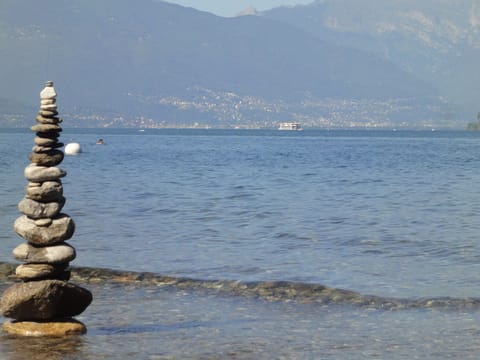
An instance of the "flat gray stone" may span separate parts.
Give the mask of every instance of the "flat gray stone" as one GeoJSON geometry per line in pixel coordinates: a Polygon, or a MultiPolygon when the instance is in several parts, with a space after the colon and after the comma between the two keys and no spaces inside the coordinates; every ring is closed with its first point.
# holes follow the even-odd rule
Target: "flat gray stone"
{"type": "Polygon", "coordinates": [[[42,110],[53,111],[57,111],[57,106],[54,102],[53,104],[41,104],[40,109],[42,110]]]}
{"type": "Polygon", "coordinates": [[[75,230],[75,225],[72,219],[67,214],[61,214],[56,218],[52,219],[52,224],[49,226],[39,226],[35,224],[35,220],[31,219],[24,215],[16,219],[13,226],[16,233],[31,244],[41,246],[48,246],[58,244],[71,238],[75,230]]]}
{"type": "Polygon", "coordinates": [[[45,110],[41,110],[37,113],[40,115],[44,117],[53,117],[57,115],[58,115],[58,111],[45,110]]]}
{"type": "Polygon", "coordinates": [[[33,125],[31,128],[32,131],[37,132],[61,132],[62,130],[63,129],[59,126],[55,124],[36,124],[38,125],[33,125]]]}
{"type": "Polygon", "coordinates": [[[47,181],[40,183],[30,182],[25,189],[25,193],[27,198],[41,202],[47,202],[62,201],[63,197],[63,188],[62,184],[60,180],[56,181],[47,181]]]}
{"type": "Polygon", "coordinates": [[[25,215],[32,219],[53,218],[59,214],[63,207],[65,203],[65,198],[61,197],[58,201],[45,203],[34,200],[28,198],[24,198],[19,202],[18,207],[19,211],[25,215]]]}
{"type": "Polygon", "coordinates": [[[75,249],[71,246],[65,243],[58,244],[58,245],[43,247],[34,246],[27,243],[22,243],[15,248],[12,253],[15,259],[28,263],[39,263],[52,264],[67,263],[75,259],[76,255],[75,249]]]}
{"type": "Polygon", "coordinates": [[[43,138],[39,137],[35,137],[34,139],[34,143],[39,146],[44,147],[53,147],[57,142],[57,140],[55,139],[43,138]]]}
{"type": "Polygon", "coordinates": [[[58,180],[60,178],[64,177],[67,173],[63,170],[57,167],[53,167],[39,166],[35,164],[31,164],[26,167],[24,171],[24,175],[26,179],[32,182],[41,182],[58,180]]]}
{"type": "Polygon", "coordinates": [[[80,314],[88,307],[92,300],[92,295],[90,291],[81,287],[68,282],[56,280],[44,280],[42,281],[33,281],[14,284],[5,291],[0,301],[0,312],[6,317],[22,321],[29,320],[50,320],[76,316],[80,314]]]}

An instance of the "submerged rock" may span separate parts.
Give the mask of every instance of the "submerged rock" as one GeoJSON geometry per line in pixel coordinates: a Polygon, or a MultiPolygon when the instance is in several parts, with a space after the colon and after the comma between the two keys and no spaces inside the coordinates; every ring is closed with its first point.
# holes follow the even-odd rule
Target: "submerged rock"
{"type": "Polygon", "coordinates": [[[3,326],[3,330],[11,335],[15,335],[35,337],[60,337],[85,334],[87,330],[85,325],[79,321],[74,319],[63,319],[65,320],[39,322],[17,321],[7,321],[3,326]]]}

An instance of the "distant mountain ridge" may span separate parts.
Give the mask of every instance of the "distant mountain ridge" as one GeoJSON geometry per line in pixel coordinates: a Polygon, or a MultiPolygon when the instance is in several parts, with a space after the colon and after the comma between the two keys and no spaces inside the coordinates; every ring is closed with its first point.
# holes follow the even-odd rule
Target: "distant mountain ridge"
{"type": "Polygon", "coordinates": [[[475,114],[478,109],[478,99],[480,92],[480,73],[478,69],[480,58],[480,3],[476,0],[361,0],[316,0],[312,4],[290,8],[276,8],[261,15],[291,24],[325,41],[347,47],[361,49],[393,63],[415,77],[432,85],[440,95],[461,106],[470,114],[475,114]]]}
{"type": "MultiPolygon", "coordinates": [[[[8,104],[25,103],[24,121],[17,121],[18,126],[29,124],[33,116],[27,113],[36,104],[39,90],[47,79],[54,80],[58,89],[60,111],[72,118],[71,126],[188,126],[195,124],[218,126],[271,127],[281,120],[298,120],[310,126],[422,126],[436,121],[447,127],[451,122],[446,103],[438,100],[437,90],[428,81],[406,68],[395,65],[392,60],[348,43],[347,38],[343,42],[329,36],[336,33],[322,27],[319,34],[312,28],[302,28],[294,18],[302,19],[304,7],[280,9],[257,16],[224,18],[157,0],[71,0],[67,2],[26,0],[3,0],[0,4],[0,98],[4,99],[0,125],[11,124],[6,117],[13,111],[8,104]]],[[[311,9],[328,5],[330,1],[317,1],[311,9]]]]}

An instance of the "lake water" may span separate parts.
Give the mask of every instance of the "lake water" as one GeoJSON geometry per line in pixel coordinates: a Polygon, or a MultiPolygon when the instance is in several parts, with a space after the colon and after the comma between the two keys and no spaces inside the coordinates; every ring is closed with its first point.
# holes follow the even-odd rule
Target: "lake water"
{"type": "MultiPolygon", "coordinates": [[[[318,131],[287,132],[252,130],[91,130],[65,129],[61,141],[81,143],[84,152],[76,156],[67,156],[60,166],[69,173],[63,180],[66,203],[63,211],[72,217],[78,227],[70,243],[77,248],[77,258],[72,265],[154,273],[203,281],[238,281],[242,283],[276,281],[329,286],[381,299],[373,306],[361,306],[345,301],[328,304],[287,298],[272,300],[171,287],[91,285],[95,298],[90,308],[80,317],[90,332],[72,345],[71,358],[135,358],[156,359],[173,357],[190,358],[476,358],[480,355],[480,240],[480,132],[318,131]],[[411,305],[401,308],[382,305],[392,298],[411,305]],[[105,145],[95,145],[97,138],[104,138],[105,145]]],[[[35,134],[19,130],[0,130],[0,185],[2,197],[0,211],[0,261],[13,262],[11,250],[22,241],[11,229],[26,182],[23,175],[35,134]]],[[[2,350],[14,357],[38,352],[40,346],[19,350],[21,342],[4,336],[2,350]]]]}

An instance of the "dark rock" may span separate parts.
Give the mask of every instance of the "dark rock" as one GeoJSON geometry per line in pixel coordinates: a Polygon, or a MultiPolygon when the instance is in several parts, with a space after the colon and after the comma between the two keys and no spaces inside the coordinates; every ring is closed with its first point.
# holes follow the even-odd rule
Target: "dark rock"
{"type": "Polygon", "coordinates": [[[60,133],[55,131],[49,132],[41,132],[41,131],[36,133],[37,137],[45,138],[50,139],[58,140],[58,138],[60,135],[60,133]]]}
{"type": "Polygon", "coordinates": [[[33,281],[14,284],[5,291],[0,302],[0,312],[6,317],[15,319],[20,321],[39,320],[49,320],[75,316],[81,314],[88,306],[92,300],[92,296],[91,292],[79,286],[67,282],[56,280],[45,280],[41,281],[33,281]]]}
{"type": "Polygon", "coordinates": [[[62,151],[58,150],[48,150],[50,151],[38,152],[32,152],[29,157],[29,158],[31,162],[41,166],[45,166],[49,167],[51,166],[55,166],[59,164],[63,161],[64,157],[64,153],[62,151]]]}
{"type": "Polygon", "coordinates": [[[37,137],[52,139],[56,139],[55,140],[61,135],[57,132],[38,132],[36,133],[37,137]]]}

